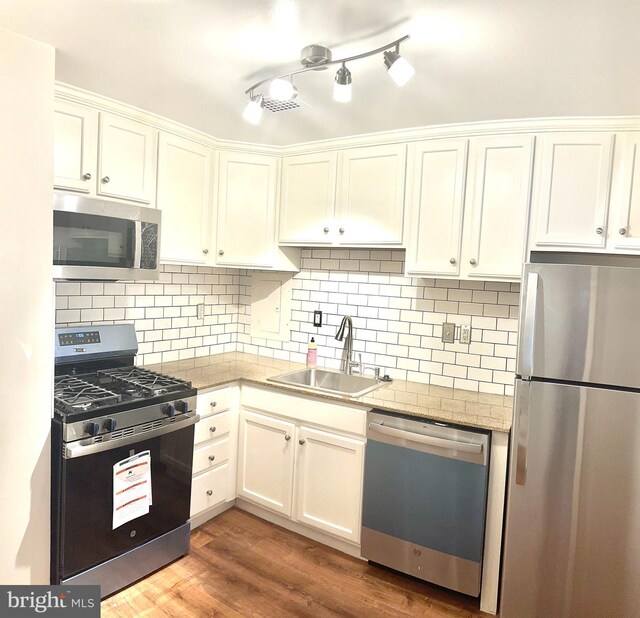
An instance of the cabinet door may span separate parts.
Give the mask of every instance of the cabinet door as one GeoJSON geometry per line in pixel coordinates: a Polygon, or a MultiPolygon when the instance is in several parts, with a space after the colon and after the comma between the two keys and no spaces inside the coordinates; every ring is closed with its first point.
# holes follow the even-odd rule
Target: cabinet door
{"type": "Polygon", "coordinates": [[[273,265],[275,244],[275,217],[278,163],[275,157],[264,155],[249,155],[241,153],[222,152],[220,156],[218,182],[218,196],[217,247],[216,263],[220,265],[255,266],[269,267],[273,265]]]}
{"type": "Polygon", "coordinates": [[[97,164],[98,111],[94,109],[56,100],[54,111],[54,188],[75,191],[91,194],[95,193],[97,164]]]}
{"type": "Polygon", "coordinates": [[[610,217],[610,224],[609,237],[613,239],[614,248],[624,251],[631,250],[635,251],[640,250],[640,132],[631,132],[616,136],[616,161],[615,199],[612,188],[612,206],[613,210],[610,217]]]}
{"type": "Polygon", "coordinates": [[[360,538],[364,451],[364,442],[300,426],[297,437],[296,500],[296,520],[339,537],[358,543],[360,538]]]}
{"type": "Polygon", "coordinates": [[[294,424],[263,415],[241,410],[240,419],[239,455],[238,468],[238,495],[278,513],[291,517],[292,511],[292,504],[294,449],[294,424]]]}
{"type": "Polygon", "coordinates": [[[338,240],[341,244],[374,246],[401,245],[403,241],[403,225],[406,146],[401,144],[350,149],[340,153],[337,214],[338,240]]]}
{"type": "Polygon", "coordinates": [[[162,132],[159,137],[158,160],[158,184],[156,205],[162,212],[161,260],[205,264],[210,248],[209,219],[212,205],[210,189],[211,179],[212,151],[206,147],[186,139],[162,132]]]}
{"type": "Polygon", "coordinates": [[[337,152],[285,157],[283,161],[279,226],[279,242],[291,244],[331,244],[337,233],[333,220],[335,204],[337,160],[337,152]]]}
{"type": "Polygon", "coordinates": [[[613,135],[608,133],[595,133],[572,133],[550,134],[541,137],[541,156],[535,209],[536,219],[534,243],[537,248],[604,248],[606,240],[606,226],[609,197],[612,162],[613,135]]]}
{"type": "Polygon", "coordinates": [[[533,136],[482,137],[472,141],[469,158],[473,168],[473,180],[467,192],[467,204],[465,216],[464,262],[464,272],[467,276],[481,278],[520,279],[525,254],[530,198],[534,140],[533,136]]]}
{"type": "Polygon", "coordinates": [[[463,139],[435,140],[411,144],[409,150],[410,178],[408,182],[409,186],[407,250],[407,273],[434,276],[440,275],[455,276],[459,274],[459,269],[462,235],[462,224],[467,157],[467,140],[463,139]]]}
{"type": "Polygon", "coordinates": [[[114,115],[102,113],[100,121],[100,144],[98,194],[111,197],[147,203],[151,203],[154,197],[156,174],[157,148],[157,131],[146,125],[114,115]]]}

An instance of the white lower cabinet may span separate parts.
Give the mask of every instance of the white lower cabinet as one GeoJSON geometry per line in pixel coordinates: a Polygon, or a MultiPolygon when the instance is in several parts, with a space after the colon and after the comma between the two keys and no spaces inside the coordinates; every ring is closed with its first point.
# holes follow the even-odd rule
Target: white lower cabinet
{"type": "Polygon", "coordinates": [[[356,543],[360,542],[361,491],[364,457],[364,441],[344,437],[336,434],[300,426],[297,433],[297,448],[295,499],[295,520],[356,543]]]}
{"type": "Polygon", "coordinates": [[[243,389],[243,406],[240,412],[238,479],[238,496],[254,504],[332,536],[358,544],[360,540],[360,525],[364,454],[364,421],[367,411],[297,397],[251,389],[252,393],[246,397],[247,407],[261,406],[259,411],[245,409],[245,398],[243,389]],[[336,431],[356,434],[345,435],[336,431]],[[308,424],[320,425],[316,429],[308,424]]]}
{"type": "Polygon", "coordinates": [[[197,411],[201,418],[195,427],[194,438],[193,473],[190,511],[191,517],[200,516],[208,510],[235,499],[235,485],[237,441],[237,424],[239,387],[227,387],[221,389],[209,391],[199,394],[197,398],[197,411]]]}

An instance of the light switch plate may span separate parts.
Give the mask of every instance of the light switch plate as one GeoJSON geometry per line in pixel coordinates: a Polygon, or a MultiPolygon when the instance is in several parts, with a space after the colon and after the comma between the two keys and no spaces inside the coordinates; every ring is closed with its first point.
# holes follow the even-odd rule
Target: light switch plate
{"type": "Polygon", "coordinates": [[[314,310],[313,321],[313,326],[316,327],[322,327],[322,311],[320,310],[314,310]]]}
{"type": "Polygon", "coordinates": [[[441,340],[445,343],[454,343],[455,337],[455,323],[442,322],[442,335],[441,340]]]}
{"type": "Polygon", "coordinates": [[[469,325],[460,325],[460,344],[470,344],[471,338],[471,329],[469,325]]]}

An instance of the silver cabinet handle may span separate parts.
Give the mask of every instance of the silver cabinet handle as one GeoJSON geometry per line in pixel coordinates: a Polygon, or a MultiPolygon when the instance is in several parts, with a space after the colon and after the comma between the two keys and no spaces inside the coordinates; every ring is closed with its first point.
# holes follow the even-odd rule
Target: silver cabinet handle
{"type": "Polygon", "coordinates": [[[520,356],[519,371],[523,378],[529,378],[533,373],[535,333],[539,277],[538,273],[529,272],[526,283],[526,296],[524,302],[523,313],[522,340],[520,346],[520,356]]]}
{"type": "Polygon", "coordinates": [[[212,496],[213,495],[213,491],[211,490],[207,490],[206,494],[209,496],[212,496]]]}
{"type": "Polygon", "coordinates": [[[209,429],[211,433],[215,433],[217,428],[215,427],[217,426],[211,426],[209,429]]]}
{"type": "Polygon", "coordinates": [[[518,381],[517,387],[516,400],[518,424],[517,433],[515,437],[517,442],[516,446],[517,450],[516,455],[516,477],[515,481],[517,485],[525,486],[527,477],[527,454],[529,435],[529,421],[530,393],[531,383],[518,381]]]}
{"type": "Polygon", "coordinates": [[[110,182],[110,178],[107,176],[106,176],[102,178],[101,181],[104,184],[106,184],[110,182]]]}
{"type": "Polygon", "coordinates": [[[329,233],[329,227],[324,227],[323,231],[324,231],[325,234],[329,233]]]}
{"type": "Polygon", "coordinates": [[[222,249],[218,251],[218,254],[221,256],[225,255],[224,254],[224,249],[223,251],[222,249]]]}
{"type": "Polygon", "coordinates": [[[450,258],[449,262],[451,263],[449,264],[455,265],[456,263],[456,259],[454,258],[450,258]]]}
{"type": "Polygon", "coordinates": [[[209,253],[209,250],[205,248],[204,250],[203,248],[203,254],[206,255],[209,253]]]}
{"type": "Polygon", "coordinates": [[[341,234],[344,234],[345,230],[345,229],[341,227],[340,229],[339,227],[339,234],[343,235],[341,234]]]}
{"type": "Polygon", "coordinates": [[[472,265],[476,265],[477,263],[476,259],[473,258],[469,260],[469,263],[472,265]]]}
{"type": "Polygon", "coordinates": [[[83,179],[86,180],[90,180],[92,177],[91,173],[86,173],[83,175],[83,179]]]}
{"type": "Polygon", "coordinates": [[[620,228],[619,233],[621,235],[626,235],[628,231],[627,228],[623,227],[624,228],[620,228]]]}
{"type": "Polygon", "coordinates": [[[212,401],[211,403],[210,401],[210,405],[213,409],[214,408],[217,406],[217,401],[212,401]]]}
{"type": "Polygon", "coordinates": [[[299,442],[300,445],[304,445],[306,442],[306,440],[304,439],[300,439],[299,442]]]}
{"type": "Polygon", "coordinates": [[[291,439],[291,435],[287,434],[284,437],[285,441],[289,441],[291,439]]]}
{"type": "Polygon", "coordinates": [[[465,442],[421,434],[386,426],[380,423],[369,423],[369,429],[376,432],[427,445],[472,453],[482,453],[483,448],[483,444],[465,442]]]}
{"type": "Polygon", "coordinates": [[[604,233],[604,229],[603,227],[599,227],[596,229],[596,233],[599,235],[603,235],[604,233]]]}
{"type": "Polygon", "coordinates": [[[209,461],[213,462],[215,460],[215,456],[213,455],[209,455],[208,457],[209,461]]]}

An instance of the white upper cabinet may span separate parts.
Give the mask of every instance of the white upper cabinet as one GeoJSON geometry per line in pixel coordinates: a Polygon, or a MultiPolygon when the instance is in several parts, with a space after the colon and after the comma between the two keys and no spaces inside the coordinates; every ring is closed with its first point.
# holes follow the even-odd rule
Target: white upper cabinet
{"type": "Polygon", "coordinates": [[[285,244],[315,245],[332,244],[337,231],[333,222],[334,217],[337,170],[337,152],[292,156],[283,158],[280,204],[279,233],[279,242],[285,244]]]}
{"type": "Polygon", "coordinates": [[[561,249],[572,250],[604,248],[606,241],[614,137],[612,133],[591,132],[587,133],[552,133],[541,136],[539,149],[540,159],[537,169],[536,195],[532,221],[534,229],[531,247],[538,249],[561,249]]]}
{"type": "Polygon", "coordinates": [[[162,132],[159,137],[158,160],[158,180],[156,205],[162,212],[161,260],[205,264],[211,251],[210,242],[210,214],[212,206],[211,193],[212,150],[200,144],[172,134],[162,132]]]}
{"type": "Polygon", "coordinates": [[[608,238],[614,248],[620,251],[633,252],[640,250],[640,132],[631,132],[624,134],[616,135],[616,149],[614,169],[614,180],[612,190],[612,206],[609,220],[608,233],[608,238]]]}
{"type": "Polygon", "coordinates": [[[74,191],[85,193],[95,193],[97,165],[98,111],[94,109],[55,99],[54,115],[54,187],[58,189],[74,191]]]}
{"type": "Polygon", "coordinates": [[[408,275],[457,276],[460,271],[460,265],[465,182],[467,163],[467,140],[463,139],[435,140],[414,143],[409,146],[407,190],[407,246],[406,269],[408,275]]]}
{"type": "Polygon", "coordinates": [[[276,270],[299,270],[299,250],[281,250],[276,243],[276,219],[279,158],[273,156],[232,152],[220,152],[217,179],[218,190],[217,211],[217,240],[216,265],[255,268],[272,268],[276,270]]]}
{"type": "Polygon", "coordinates": [[[98,195],[130,200],[150,204],[154,198],[157,162],[157,130],[138,122],[114,115],[102,113],[100,120],[100,141],[98,195]]]}
{"type": "Polygon", "coordinates": [[[340,153],[336,213],[336,222],[338,229],[338,242],[343,245],[354,246],[400,246],[403,242],[404,198],[406,155],[406,144],[392,144],[349,149],[340,153]]]}
{"type": "Polygon", "coordinates": [[[490,279],[520,279],[526,250],[527,226],[529,213],[533,159],[534,136],[515,136],[485,137],[472,140],[469,160],[473,168],[470,172],[470,181],[467,192],[462,273],[471,278],[490,279]]]}

